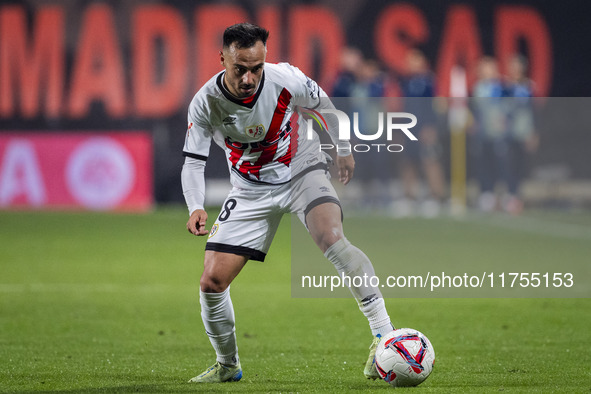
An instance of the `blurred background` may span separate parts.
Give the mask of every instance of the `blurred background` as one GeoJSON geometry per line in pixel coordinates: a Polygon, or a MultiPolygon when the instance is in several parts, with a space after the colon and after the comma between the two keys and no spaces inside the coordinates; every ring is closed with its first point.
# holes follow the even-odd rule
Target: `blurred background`
{"type": "MultiPolygon", "coordinates": [[[[404,143],[404,152],[375,155],[357,154],[359,182],[343,192],[343,201],[385,211],[395,217],[412,215],[435,216],[447,212],[460,213],[468,209],[519,215],[524,208],[537,207],[576,210],[591,207],[591,167],[588,163],[591,135],[586,117],[589,106],[591,52],[587,48],[591,33],[586,17],[591,11],[589,2],[494,1],[460,2],[451,0],[379,1],[131,1],[31,1],[0,1],[0,209],[71,209],[149,211],[157,204],[183,203],[180,175],[188,103],[202,84],[221,68],[218,55],[223,30],[231,24],[249,20],[270,29],[268,61],[288,61],[319,82],[331,97],[366,99],[364,111],[403,110],[418,114],[417,144],[404,143]],[[381,103],[370,98],[386,97],[381,103]]],[[[208,164],[208,204],[219,204],[229,186],[227,167],[221,149],[213,148],[208,164]]]]}

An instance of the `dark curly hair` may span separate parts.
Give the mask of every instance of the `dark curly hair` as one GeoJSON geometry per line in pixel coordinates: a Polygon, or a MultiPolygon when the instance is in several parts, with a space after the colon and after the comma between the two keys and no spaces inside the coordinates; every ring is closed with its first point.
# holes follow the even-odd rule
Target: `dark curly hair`
{"type": "Polygon", "coordinates": [[[257,41],[261,41],[265,46],[269,35],[269,31],[259,26],[249,23],[239,23],[226,28],[223,35],[223,47],[228,48],[234,43],[238,49],[245,48],[249,48],[255,45],[257,41]]]}

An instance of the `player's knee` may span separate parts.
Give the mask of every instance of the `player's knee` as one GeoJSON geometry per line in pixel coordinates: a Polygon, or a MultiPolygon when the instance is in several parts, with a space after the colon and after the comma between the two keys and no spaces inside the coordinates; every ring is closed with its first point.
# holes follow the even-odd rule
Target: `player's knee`
{"type": "Polygon", "coordinates": [[[323,253],[334,244],[345,237],[342,232],[337,228],[333,228],[322,232],[318,234],[315,238],[317,244],[323,253]]]}
{"type": "Polygon", "coordinates": [[[200,283],[200,287],[202,292],[209,293],[221,293],[226,290],[229,284],[222,281],[218,278],[214,276],[206,275],[205,273],[201,276],[200,283]]]}

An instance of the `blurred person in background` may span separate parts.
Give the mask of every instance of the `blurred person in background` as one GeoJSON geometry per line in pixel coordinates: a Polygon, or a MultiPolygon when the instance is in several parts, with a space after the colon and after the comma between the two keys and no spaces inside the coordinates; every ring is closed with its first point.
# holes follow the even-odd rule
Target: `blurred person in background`
{"type": "Polygon", "coordinates": [[[478,208],[484,212],[492,212],[497,208],[498,203],[494,188],[498,180],[507,181],[509,176],[508,156],[509,152],[504,103],[503,104],[504,89],[497,62],[493,57],[485,56],[478,63],[477,73],[478,79],[474,85],[472,94],[474,98],[471,102],[475,122],[472,152],[476,156],[478,178],[480,189],[480,195],[478,201],[478,208]]]}
{"type": "Polygon", "coordinates": [[[511,214],[519,214],[523,208],[523,203],[519,195],[520,184],[523,178],[526,154],[537,149],[538,139],[535,132],[532,102],[533,84],[527,77],[527,60],[522,56],[516,55],[509,60],[507,77],[503,80],[500,74],[497,61],[491,57],[483,57],[478,64],[478,81],[474,84],[472,105],[475,121],[475,134],[473,152],[477,159],[478,176],[480,188],[478,207],[482,212],[490,212],[500,209],[511,214]],[[494,187],[500,180],[504,185],[504,192],[499,199],[494,187]]]}
{"type": "Polygon", "coordinates": [[[421,205],[421,213],[428,218],[438,215],[446,195],[444,175],[441,163],[442,150],[439,139],[436,115],[434,111],[432,98],[435,90],[434,76],[425,55],[419,49],[413,49],[408,52],[406,59],[407,68],[405,77],[401,81],[402,93],[405,98],[405,111],[414,114],[417,118],[418,141],[405,145],[401,158],[400,168],[405,198],[395,203],[393,207],[395,216],[407,216],[414,213],[416,203],[420,196],[420,174],[423,173],[428,187],[428,195],[421,205]]]}
{"type": "MultiPolygon", "coordinates": [[[[351,92],[353,110],[358,113],[359,131],[364,134],[374,134],[379,128],[380,113],[388,112],[388,103],[382,98],[392,96],[392,86],[388,77],[375,59],[364,59],[359,69],[358,78],[351,92]]],[[[357,154],[357,168],[364,191],[365,208],[386,209],[390,204],[391,199],[390,186],[393,176],[393,170],[392,153],[382,150],[378,151],[361,152],[357,154]]],[[[362,141],[353,136],[356,143],[365,143],[368,141],[362,141]]],[[[384,141],[376,141],[379,143],[384,141]]]]}
{"type": "MultiPolygon", "coordinates": [[[[387,104],[381,98],[395,95],[393,85],[377,61],[373,59],[365,59],[362,53],[356,48],[348,47],[343,50],[341,58],[341,69],[338,74],[332,89],[333,97],[346,98],[351,100],[338,102],[339,109],[349,114],[349,118],[353,120],[353,113],[357,112],[360,132],[364,134],[373,134],[379,129],[379,112],[387,112],[387,104]]],[[[390,203],[390,183],[392,176],[392,169],[391,152],[380,151],[358,152],[356,159],[357,170],[363,190],[363,199],[361,208],[386,208],[390,203]]],[[[356,143],[366,143],[353,136],[352,140],[356,143]]]]}
{"type": "Polygon", "coordinates": [[[341,57],[341,67],[338,73],[333,86],[332,95],[334,97],[351,97],[356,84],[360,77],[361,67],[364,61],[362,53],[356,48],[348,47],[343,50],[341,57]]]}
{"type": "Polygon", "coordinates": [[[480,188],[480,195],[478,199],[478,208],[484,212],[493,212],[497,207],[497,199],[494,188],[498,180],[502,178],[506,179],[508,171],[507,162],[508,155],[507,136],[505,122],[505,111],[503,107],[503,84],[496,59],[488,55],[479,60],[477,72],[478,79],[474,85],[472,96],[476,98],[471,102],[474,115],[474,135],[472,151],[476,158],[478,181],[480,188]]]}
{"type": "Polygon", "coordinates": [[[509,152],[508,157],[510,169],[507,180],[507,193],[501,201],[503,210],[512,214],[519,214],[523,208],[523,203],[520,197],[520,187],[524,174],[527,154],[533,152],[537,149],[539,139],[535,130],[532,98],[535,84],[527,77],[528,61],[523,55],[515,55],[509,59],[507,67],[508,74],[505,89],[505,95],[511,99],[506,99],[508,143],[509,152]]]}

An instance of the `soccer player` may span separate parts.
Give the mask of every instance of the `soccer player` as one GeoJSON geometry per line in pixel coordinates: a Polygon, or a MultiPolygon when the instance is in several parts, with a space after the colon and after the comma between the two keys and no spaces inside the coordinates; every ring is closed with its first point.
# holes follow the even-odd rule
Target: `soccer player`
{"type": "MultiPolygon", "coordinates": [[[[236,340],[234,312],[230,295],[230,285],[249,259],[263,262],[283,213],[296,213],[307,228],[313,239],[339,273],[349,276],[375,275],[373,267],[367,256],[347,240],[343,234],[341,207],[335,191],[328,178],[327,158],[320,150],[318,135],[308,140],[307,133],[298,133],[306,124],[297,107],[320,110],[334,107],[322,89],[297,68],[285,63],[275,64],[265,63],[268,31],[256,25],[241,23],[227,28],[224,33],[220,60],[224,70],[212,77],[194,96],[188,111],[188,130],[183,151],[185,158],[181,176],[184,195],[190,212],[187,228],[190,233],[199,236],[210,234],[205,248],[204,270],[200,280],[201,315],[206,332],[217,355],[216,363],[189,381],[194,383],[236,381],[241,379],[242,373],[236,340]],[[205,227],[208,216],[204,208],[204,171],[212,140],[224,150],[227,158],[233,187],[222,206],[221,211],[209,233],[205,227]]],[[[380,290],[372,287],[351,287],[351,291],[368,321],[374,338],[364,372],[368,379],[378,378],[374,357],[379,338],[393,329],[380,290]]],[[[340,181],[347,185],[353,175],[354,162],[348,141],[338,141],[335,116],[326,116],[331,137],[338,149],[337,163],[340,181]]]]}

